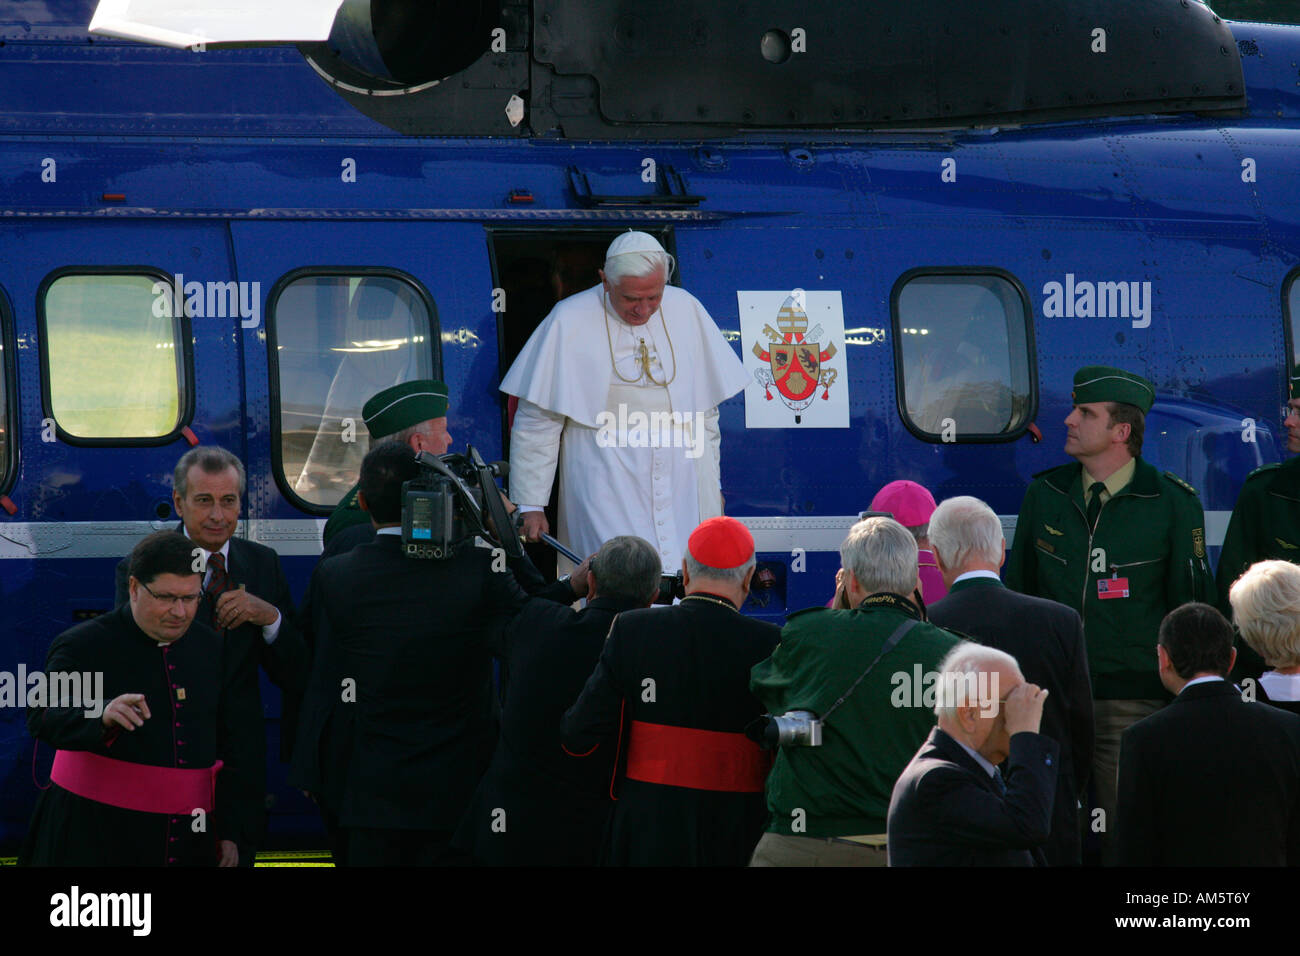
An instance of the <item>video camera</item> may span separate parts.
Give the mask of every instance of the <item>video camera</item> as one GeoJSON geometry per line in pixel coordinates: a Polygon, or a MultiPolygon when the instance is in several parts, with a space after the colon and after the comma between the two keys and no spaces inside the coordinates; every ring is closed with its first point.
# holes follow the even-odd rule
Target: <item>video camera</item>
{"type": "Polygon", "coordinates": [[[436,456],[421,451],[415,456],[421,475],[402,484],[402,541],[405,554],[412,558],[447,560],[481,536],[503,548],[509,558],[521,557],[523,552],[517,537],[509,533],[511,525],[496,479],[508,475],[507,462],[486,463],[471,445],[466,454],[452,453],[436,456]],[[486,526],[489,520],[494,529],[505,529],[507,533],[495,534],[486,526]]]}
{"type": "Polygon", "coordinates": [[[661,574],[658,595],[653,603],[660,605],[671,605],[675,599],[680,600],[685,597],[684,581],[682,572],[679,568],[676,572],[661,574]]]}

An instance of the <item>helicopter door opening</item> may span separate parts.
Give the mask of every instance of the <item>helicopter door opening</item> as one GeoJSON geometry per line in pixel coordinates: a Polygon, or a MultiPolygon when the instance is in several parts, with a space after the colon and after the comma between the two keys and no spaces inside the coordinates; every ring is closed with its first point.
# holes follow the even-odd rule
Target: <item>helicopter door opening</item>
{"type": "MultiPolygon", "coordinates": [[[[608,246],[624,229],[531,232],[497,231],[490,235],[495,288],[504,292],[504,302],[498,307],[499,379],[503,378],[532,334],[559,301],[597,284],[608,246]]],[[[554,574],[556,555],[550,548],[529,545],[529,556],[544,574],[554,574]]],[[[502,446],[509,453],[510,430],[517,403],[515,398],[501,394],[503,439],[502,446]]],[[[558,488],[553,485],[546,516],[552,531],[557,528],[556,505],[558,488]]],[[[661,229],[644,229],[657,238],[668,251],[672,252],[670,231],[661,229]]]]}

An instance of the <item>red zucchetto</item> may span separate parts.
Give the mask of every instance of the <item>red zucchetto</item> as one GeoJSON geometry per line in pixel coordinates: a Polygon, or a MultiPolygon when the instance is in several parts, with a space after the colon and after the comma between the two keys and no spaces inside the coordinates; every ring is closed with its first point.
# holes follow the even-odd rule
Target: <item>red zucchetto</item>
{"type": "Polygon", "coordinates": [[[734,518],[720,516],[706,520],[697,526],[688,539],[688,551],[697,562],[708,567],[720,570],[735,568],[746,564],[754,554],[755,548],[753,537],[746,526],[734,518]]]}

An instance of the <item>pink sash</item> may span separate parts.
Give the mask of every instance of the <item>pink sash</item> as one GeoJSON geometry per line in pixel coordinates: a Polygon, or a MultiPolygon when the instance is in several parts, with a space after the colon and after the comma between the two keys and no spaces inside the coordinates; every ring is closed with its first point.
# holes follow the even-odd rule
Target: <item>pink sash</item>
{"type": "Polygon", "coordinates": [[[86,751],[57,750],[49,779],[64,789],[86,799],[125,809],[158,814],[190,816],[197,808],[211,814],[215,804],[215,780],[224,763],[219,760],[211,767],[199,769],[177,768],[139,764],[106,757],[86,751]]]}

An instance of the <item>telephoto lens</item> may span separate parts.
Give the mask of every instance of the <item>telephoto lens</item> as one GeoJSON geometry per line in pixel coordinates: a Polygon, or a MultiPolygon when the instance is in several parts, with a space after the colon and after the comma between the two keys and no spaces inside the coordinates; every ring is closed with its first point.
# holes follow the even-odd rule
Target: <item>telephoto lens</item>
{"type": "Polygon", "coordinates": [[[765,715],[750,723],[744,730],[747,736],[767,749],[779,747],[804,746],[817,747],[822,745],[822,723],[814,713],[807,711],[791,711],[781,716],[765,715]]]}

